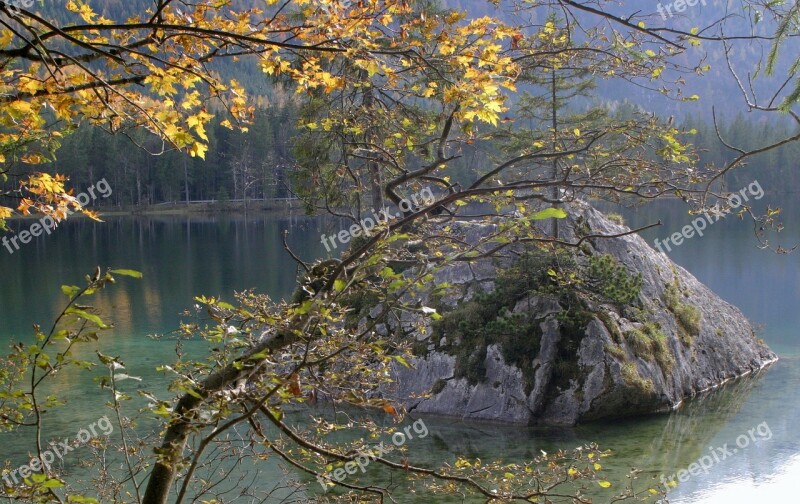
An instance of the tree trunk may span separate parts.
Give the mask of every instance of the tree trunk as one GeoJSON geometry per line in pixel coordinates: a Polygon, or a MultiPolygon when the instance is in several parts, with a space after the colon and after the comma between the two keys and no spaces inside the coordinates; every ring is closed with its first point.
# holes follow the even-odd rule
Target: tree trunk
{"type": "Polygon", "coordinates": [[[183,460],[183,454],[189,435],[194,432],[193,423],[198,409],[209,397],[241,380],[249,380],[260,368],[264,360],[263,354],[270,354],[299,340],[298,334],[306,334],[310,320],[316,316],[312,310],[308,314],[298,316],[286,329],[266,337],[248,353],[233,363],[210,375],[195,391],[198,397],[188,394],[181,397],[174,409],[175,419],[168,427],[159,450],[159,460],[154,466],[149,478],[143,501],[144,504],[167,504],[171,488],[177,475],[177,467],[183,460]],[[251,358],[257,354],[262,354],[259,358],[251,358]]]}

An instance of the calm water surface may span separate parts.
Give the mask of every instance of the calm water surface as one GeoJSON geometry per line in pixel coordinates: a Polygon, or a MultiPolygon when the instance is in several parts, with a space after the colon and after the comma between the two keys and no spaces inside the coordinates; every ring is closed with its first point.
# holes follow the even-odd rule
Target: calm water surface
{"type": "MultiPolygon", "coordinates": [[[[710,452],[709,447],[735,447],[738,436],[759,425],[768,426],[756,440],[673,489],[670,501],[690,503],[791,502],[800,473],[800,435],[795,427],[800,420],[800,347],[797,336],[800,325],[800,269],[797,255],[779,256],[758,249],[747,224],[730,218],[710,226],[703,237],[689,240],[668,255],[759,324],[762,336],[782,359],[755,378],[737,381],[697,401],[688,402],[679,412],[619,422],[599,423],[571,429],[506,427],[426,419],[431,435],[408,444],[411,461],[421,464],[453,460],[457,454],[488,459],[524,460],[548,451],[593,441],[615,452],[605,463],[608,480],[619,481],[632,466],[641,469],[641,480],[677,472],[710,452]]],[[[64,300],[58,286],[77,283],[98,264],[143,271],[144,280],[125,280],[98,296],[94,303],[113,319],[116,328],[104,335],[99,346],[104,353],[123,356],[130,374],[145,377],[150,391],[161,387],[161,398],[172,397],[164,388],[169,378],[153,369],[174,358],[174,342],[152,340],[148,334],[167,334],[179,325],[182,310],[192,306],[195,294],[231,297],[233,291],[254,288],[277,299],[288,295],[294,286],[296,270],[281,242],[283,229],[290,229],[288,241],[298,255],[308,259],[324,255],[319,234],[338,229],[337,225],[298,217],[164,217],[110,217],[105,224],[76,219],[63,225],[53,235],[40,237],[13,255],[0,248],[0,342],[29,337],[32,322],[46,325],[57,315],[64,300]]],[[[47,437],[71,436],[106,412],[96,384],[87,373],[63,373],[56,390],[71,403],[47,422],[47,437]]],[[[648,241],[666,236],[691,221],[684,208],[671,201],[625,213],[628,224],[638,226],[661,219],[666,225],[643,234],[648,241]]],[[[27,461],[26,436],[0,434],[0,458],[16,467],[27,461]]],[[[789,222],[781,238],[788,245],[800,240],[799,225],[789,222]]],[[[790,201],[783,209],[787,219],[797,215],[800,205],[790,201]]],[[[402,502],[431,502],[430,498],[406,496],[402,502]]]]}

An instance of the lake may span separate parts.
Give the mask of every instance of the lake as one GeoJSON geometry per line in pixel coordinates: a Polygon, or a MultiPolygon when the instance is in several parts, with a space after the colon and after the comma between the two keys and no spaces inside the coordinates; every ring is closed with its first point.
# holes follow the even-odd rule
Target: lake
{"type": "MultiPolygon", "coordinates": [[[[729,217],[708,227],[704,236],[691,238],[668,254],[725,299],[741,308],[782,360],[753,378],[738,380],[670,414],[566,428],[525,428],[463,423],[451,420],[425,419],[431,435],[408,442],[410,460],[420,464],[454,460],[456,455],[513,461],[532,458],[540,452],[572,447],[592,441],[614,452],[604,463],[608,480],[619,481],[632,466],[641,470],[640,479],[669,475],[714,455],[713,463],[670,491],[670,501],[689,503],[777,502],[794,493],[793,482],[800,474],[800,434],[793,428],[800,417],[800,401],[796,387],[800,380],[800,345],[796,336],[800,322],[800,269],[797,255],[777,255],[757,249],[750,224],[729,217]]],[[[150,390],[161,386],[159,397],[172,397],[164,388],[169,377],[154,368],[175,358],[173,341],[168,338],[197,294],[232,299],[232,292],[252,288],[278,299],[291,293],[297,268],[282,247],[282,231],[289,229],[288,242],[296,254],[308,260],[325,255],[320,234],[340,229],[335,221],[259,214],[247,216],[164,216],[109,217],[103,224],[77,218],[62,224],[52,235],[38,237],[13,254],[0,247],[0,342],[29,337],[32,322],[47,326],[58,314],[65,298],[58,288],[63,284],[82,284],[83,277],[99,265],[140,270],[143,280],[119,279],[118,284],[98,295],[94,302],[116,326],[98,344],[103,353],[122,356],[131,375],[144,377],[150,390]],[[147,337],[153,333],[167,336],[160,341],[147,337]]],[[[63,373],[56,389],[71,404],[46,421],[48,437],[67,437],[98,418],[108,397],[99,393],[98,385],[86,374],[63,373]]],[[[667,201],[623,213],[629,225],[639,226],[661,219],[666,225],[642,234],[648,241],[671,234],[690,222],[685,208],[675,201],[667,201]]],[[[1,459],[16,467],[27,462],[27,436],[0,433],[1,459]]],[[[780,237],[785,245],[800,239],[798,223],[790,221],[780,237]]],[[[783,215],[798,216],[799,204],[788,200],[783,215]]],[[[431,502],[430,497],[401,497],[402,502],[431,502]]],[[[27,230],[31,221],[14,221],[10,226],[27,230]]]]}

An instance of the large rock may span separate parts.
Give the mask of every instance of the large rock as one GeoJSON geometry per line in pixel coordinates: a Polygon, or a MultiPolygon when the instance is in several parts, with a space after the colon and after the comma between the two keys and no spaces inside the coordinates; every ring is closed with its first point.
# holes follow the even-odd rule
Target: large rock
{"type": "MultiPolygon", "coordinates": [[[[632,273],[640,272],[642,281],[636,310],[591,299],[585,301],[578,328],[564,316],[574,312],[560,299],[533,289],[508,311],[532,322],[528,343],[534,345],[527,355],[504,351],[501,344],[477,344],[469,348],[449,335],[419,326],[420,321],[410,314],[400,321],[400,329],[417,337],[417,355],[412,369],[396,366],[394,387],[384,393],[405,404],[410,411],[463,418],[524,424],[571,424],[603,418],[629,416],[675,409],[687,398],[757,370],[778,358],[756,335],[741,311],[721,299],[663,253],[654,252],[640,236],[634,234],[612,239],[585,240],[578,253],[583,258],[608,254],[632,273]],[[464,372],[464,365],[479,369],[478,377],[464,372]],[[519,368],[508,360],[529,363],[519,368]]],[[[456,288],[437,305],[441,313],[455,312],[479,292],[493,291],[498,274],[515,263],[511,253],[497,257],[449,266],[437,273],[437,282],[447,281],[456,288]]],[[[564,240],[575,240],[575,232],[612,235],[626,232],[629,228],[613,223],[586,203],[576,202],[568,207],[569,216],[561,225],[564,240]]],[[[492,224],[461,222],[451,225],[451,232],[460,233],[465,241],[473,244],[496,229],[492,224]]],[[[506,251],[521,251],[516,245],[506,251]]]]}

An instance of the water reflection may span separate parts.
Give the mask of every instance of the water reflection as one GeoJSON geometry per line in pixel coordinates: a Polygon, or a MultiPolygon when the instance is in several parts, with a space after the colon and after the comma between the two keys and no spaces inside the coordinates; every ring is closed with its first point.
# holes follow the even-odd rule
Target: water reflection
{"type": "MultiPolygon", "coordinates": [[[[796,256],[777,256],[757,250],[749,225],[731,218],[708,227],[704,238],[693,237],[669,255],[758,324],[764,324],[763,336],[782,359],[759,376],[736,381],[670,414],[580,426],[574,429],[524,428],[482,424],[468,424],[446,419],[425,419],[431,435],[409,446],[409,459],[420,466],[454,461],[458,454],[486,459],[528,460],[543,450],[548,452],[593,441],[614,452],[604,464],[608,480],[621,482],[631,467],[643,469],[637,485],[646,486],[652,478],[685,468],[712,447],[734,442],[737,436],[766,420],[773,434],[772,440],[756,443],[677,487],[670,495],[676,502],[744,502],[739,497],[767,491],[765,485],[783,489],[800,471],[800,439],[795,429],[800,410],[796,387],[800,380],[800,351],[795,334],[800,324],[800,270],[796,256]]],[[[0,338],[28,336],[31,322],[46,323],[54,318],[64,300],[58,289],[61,283],[81,284],[81,278],[99,264],[143,270],[144,280],[126,280],[98,295],[95,304],[112,315],[117,327],[102,338],[99,346],[104,353],[123,356],[131,374],[147,377],[149,387],[166,392],[167,377],[153,369],[174,356],[174,343],[147,339],[146,334],[167,332],[177,327],[183,310],[192,304],[193,295],[203,294],[230,297],[234,291],[254,287],[276,298],[288,295],[294,286],[295,268],[280,242],[283,229],[290,229],[289,244],[304,258],[320,257],[324,252],[319,236],[338,225],[299,217],[160,216],[156,217],[108,218],[106,224],[74,219],[48,237],[40,237],[12,256],[0,248],[0,338]]],[[[97,420],[107,398],[99,395],[91,373],[63,373],[55,387],[70,403],[59,415],[47,419],[48,436],[73,435],[76,428],[97,420]]],[[[624,214],[629,224],[636,226],[662,219],[666,226],[644,233],[648,242],[678,230],[690,220],[685,207],[675,202],[665,202],[624,214]]],[[[3,459],[23,464],[27,453],[24,437],[0,434],[3,459]]],[[[787,242],[797,238],[800,226],[790,222],[784,235],[787,242]]],[[[798,215],[798,202],[787,202],[784,215],[798,215]]],[[[431,502],[429,497],[402,496],[401,502],[431,502]]],[[[377,472],[377,482],[390,483],[390,475],[377,472]]],[[[608,495],[597,489],[598,502],[608,495]]]]}

